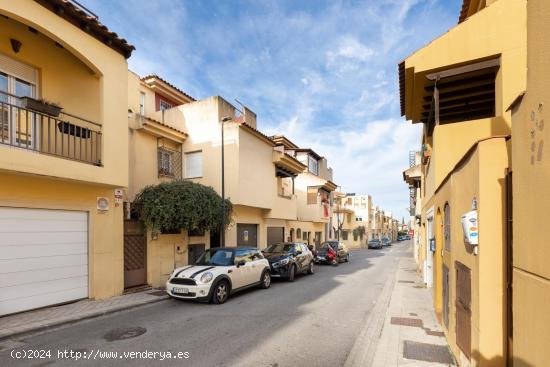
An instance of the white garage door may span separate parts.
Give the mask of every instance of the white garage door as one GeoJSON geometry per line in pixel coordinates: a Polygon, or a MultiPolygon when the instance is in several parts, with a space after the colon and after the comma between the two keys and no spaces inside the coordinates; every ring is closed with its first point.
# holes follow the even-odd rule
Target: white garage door
{"type": "Polygon", "coordinates": [[[86,212],[0,207],[0,315],[9,314],[88,297],[88,218],[86,212]]]}

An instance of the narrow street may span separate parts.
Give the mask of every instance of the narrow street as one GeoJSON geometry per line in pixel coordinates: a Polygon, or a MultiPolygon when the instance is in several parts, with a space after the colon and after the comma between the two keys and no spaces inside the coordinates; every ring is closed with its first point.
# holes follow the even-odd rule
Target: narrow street
{"type": "Polygon", "coordinates": [[[412,255],[408,240],[381,250],[353,250],[351,261],[337,266],[316,266],[316,274],[299,276],[293,284],[275,280],[269,290],[251,290],[231,297],[227,303],[221,306],[170,300],[94,319],[42,334],[20,339],[19,349],[46,350],[51,351],[51,358],[28,360],[15,360],[10,355],[11,347],[0,351],[0,366],[84,365],[122,365],[159,365],[161,357],[146,359],[130,359],[120,355],[125,352],[188,352],[188,359],[165,359],[161,365],[172,366],[340,366],[344,364],[386,282],[394,277],[399,258],[412,255]],[[133,338],[109,341],[106,334],[128,327],[143,327],[147,332],[133,338]],[[85,352],[87,360],[75,360],[60,358],[58,350],[85,352]],[[118,353],[116,359],[93,360],[96,351],[118,353]]]}

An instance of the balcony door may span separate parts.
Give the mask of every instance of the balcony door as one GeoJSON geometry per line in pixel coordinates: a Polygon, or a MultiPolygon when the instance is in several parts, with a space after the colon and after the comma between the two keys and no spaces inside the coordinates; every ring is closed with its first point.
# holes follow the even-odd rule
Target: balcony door
{"type": "Polygon", "coordinates": [[[0,143],[24,147],[30,149],[38,149],[33,138],[36,135],[34,119],[36,118],[35,114],[23,109],[21,97],[37,98],[36,77],[37,73],[36,69],[0,54],[0,143]]]}

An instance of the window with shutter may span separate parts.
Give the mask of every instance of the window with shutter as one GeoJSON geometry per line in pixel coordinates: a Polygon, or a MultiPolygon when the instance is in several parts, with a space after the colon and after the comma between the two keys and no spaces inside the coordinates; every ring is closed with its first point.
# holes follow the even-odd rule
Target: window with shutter
{"type": "Polygon", "coordinates": [[[197,152],[185,153],[185,168],[186,178],[195,178],[202,177],[202,151],[197,152]]]}

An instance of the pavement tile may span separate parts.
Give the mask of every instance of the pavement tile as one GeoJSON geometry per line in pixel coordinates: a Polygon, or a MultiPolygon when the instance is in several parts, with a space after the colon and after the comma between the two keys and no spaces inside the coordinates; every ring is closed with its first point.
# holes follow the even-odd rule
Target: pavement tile
{"type": "Polygon", "coordinates": [[[149,295],[150,290],[141,292],[128,294],[101,300],[83,300],[64,305],[50,307],[2,317],[0,317],[0,340],[13,337],[25,333],[31,333],[45,328],[56,327],[66,323],[73,322],[83,319],[98,316],[128,308],[165,300],[168,296],[149,295]]]}

